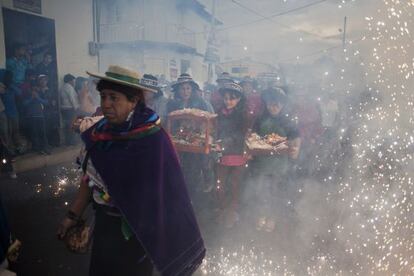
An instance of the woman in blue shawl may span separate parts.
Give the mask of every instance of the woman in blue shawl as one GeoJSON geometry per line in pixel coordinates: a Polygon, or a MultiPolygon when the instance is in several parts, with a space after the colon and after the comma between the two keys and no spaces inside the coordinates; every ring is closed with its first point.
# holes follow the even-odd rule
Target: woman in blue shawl
{"type": "Polygon", "coordinates": [[[152,275],[153,266],[162,275],[190,275],[197,269],[205,255],[204,245],[187,191],[184,180],[174,148],[166,132],[160,127],[158,115],[144,105],[143,91],[156,92],[140,84],[138,73],[118,66],[110,66],[105,75],[87,73],[100,79],[97,88],[101,96],[101,107],[104,117],[81,135],[85,145],[82,161],[85,174],[78,193],[58,231],[58,236],[63,239],[69,228],[76,224],[92,197],[95,209],[95,229],[91,256],[90,275],[152,275]]]}

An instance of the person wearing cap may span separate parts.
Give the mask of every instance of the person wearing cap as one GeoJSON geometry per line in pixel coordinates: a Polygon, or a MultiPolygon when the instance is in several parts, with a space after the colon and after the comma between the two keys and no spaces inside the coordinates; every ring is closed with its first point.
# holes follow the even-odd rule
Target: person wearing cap
{"type": "Polygon", "coordinates": [[[225,83],[219,90],[223,98],[224,106],[218,114],[217,127],[217,142],[222,155],[216,167],[217,181],[217,192],[220,203],[220,207],[222,211],[219,220],[224,219],[226,227],[231,228],[239,219],[238,211],[239,205],[239,194],[240,184],[242,180],[247,162],[244,148],[247,131],[246,100],[240,86],[234,82],[225,83]],[[226,196],[227,189],[231,191],[230,197],[226,196]],[[230,204],[226,203],[230,200],[230,204]]]}
{"type": "Polygon", "coordinates": [[[166,124],[167,116],[167,105],[168,99],[164,95],[163,91],[159,85],[157,77],[150,74],[144,74],[141,80],[141,84],[150,88],[157,91],[156,93],[149,92],[145,92],[144,94],[146,105],[151,109],[157,113],[161,120],[161,124],[164,125],[166,124]]]}
{"type": "Polygon", "coordinates": [[[251,128],[257,118],[262,114],[264,110],[264,106],[260,93],[254,89],[254,85],[255,81],[249,76],[245,76],[240,83],[243,89],[244,94],[246,98],[247,104],[247,112],[249,120],[249,128],[251,128]]]}
{"type": "Polygon", "coordinates": [[[290,160],[294,160],[298,158],[301,142],[299,132],[291,118],[285,111],[285,107],[287,102],[287,97],[284,91],[279,88],[273,88],[263,91],[262,96],[266,108],[262,116],[256,122],[252,130],[262,137],[271,134],[277,134],[283,137],[287,137],[289,150],[287,155],[280,155],[258,156],[252,161],[253,174],[258,184],[256,188],[260,216],[257,221],[257,230],[263,229],[268,232],[274,231],[276,224],[276,216],[285,210],[290,199],[286,193],[288,182],[288,175],[291,162],[290,160]]]}
{"type": "Polygon", "coordinates": [[[231,76],[228,72],[222,72],[216,81],[217,83],[217,89],[213,92],[212,93],[210,98],[210,102],[214,109],[217,114],[224,106],[223,101],[223,99],[221,93],[219,92],[220,88],[222,88],[225,83],[229,83],[234,82],[233,78],[231,76]]]}
{"type": "Polygon", "coordinates": [[[95,209],[95,223],[89,275],[151,275],[154,268],[162,275],[191,275],[200,265],[205,254],[205,248],[188,194],[175,150],[168,135],[160,125],[159,116],[152,110],[146,107],[144,93],[156,93],[156,91],[141,84],[139,73],[120,66],[110,66],[105,74],[87,73],[99,79],[97,88],[101,96],[101,107],[104,117],[81,134],[84,145],[80,158],[84,174],[80,186],[79,191],[58,231],[58,237],[63,239],[69,229],[78,222],[91,198],[95,209]]]}
{"type": "Polygon", "coordinates": [[[76,139],[72,131],[71,127],[72,123],[75,118],[80,107],[79,98],[76,92],[75,87],[75,82],[76,78],[70,74],[66,74],[64,77],[64,84],[61,89],[60,94],[60,105],[63,124],[65,140],[65,145],[72,145],[76,144],[76,139]]]}
{"type": "MultiPolygon", "coordinates": [[[[184,73],[180,75],[176,82],[172,86],[172,90],[174,94],[174,98],[167,103],[167,112],[168,114],[173,111],[187,108],[200,109],[198,110],[208,111],[207,103],[202,99],[196,91],[198,86],[189,74],[184,73]]],[[[198,191],[203,185],[201,183],[203,182],[202,178],[203,172],[207,170],[208,162],[208,158],[203,154],[187,152],[180,152],[179,156],[186,181],[190,191],[191,196],[194,198],[198,191]]],[[[177,125],[172,125],[173,129],[177,129],[177,125]]]]}
{"type": "Polygon", "coordinates": [[[32,82],[30,91],[26,91],[23,98],[23,104],[25,108],[25,112],[29,131],[29,138],[32,144],[32,149],[40,154],[47,155],[51,153],[46,132],[46,118],[48,107],[50,103],[47,86],[47,75],[39,75],[37,79],[32,82]]]}

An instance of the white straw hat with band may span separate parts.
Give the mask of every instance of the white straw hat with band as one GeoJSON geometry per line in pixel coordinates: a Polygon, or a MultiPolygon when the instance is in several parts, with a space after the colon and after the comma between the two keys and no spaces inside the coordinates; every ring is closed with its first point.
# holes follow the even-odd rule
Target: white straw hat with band
{"type": "Polygon", "coordinates": [[[111,65],[104,74],[85,72],[89,75],[93,77],[123,85],[143,90],[143,91],[147,91],[156,93],[158,91],[141,84],[141,75],[137,72],[127,68],[116,65],[111,65]]]}

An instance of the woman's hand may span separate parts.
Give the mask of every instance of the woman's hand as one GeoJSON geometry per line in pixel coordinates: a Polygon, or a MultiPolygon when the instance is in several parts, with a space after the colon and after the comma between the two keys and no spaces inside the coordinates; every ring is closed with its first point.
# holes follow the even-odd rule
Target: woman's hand
{"type": "Polygon", "coordinates": [[[75,226],[77,222],[75,220],[65,217],[60,224],[57,231],[57,236],[60,240],[64,239],[67,232],[71,227],[75,226]]]}

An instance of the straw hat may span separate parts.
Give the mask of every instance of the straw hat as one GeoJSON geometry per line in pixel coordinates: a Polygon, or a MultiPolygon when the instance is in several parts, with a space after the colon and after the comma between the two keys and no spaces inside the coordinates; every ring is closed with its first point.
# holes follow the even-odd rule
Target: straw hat
{"type": "Polygon", "coordinates": [[[104,75],[97,73],[85,72],[89,75],[93,77],[123,85],[139,89],[156,93],[157,90],[144,85],[140,83],[141,76],[138,72],[131,70],[127,68],[116,65],[111,65],[107,70],[104,75]]]}

